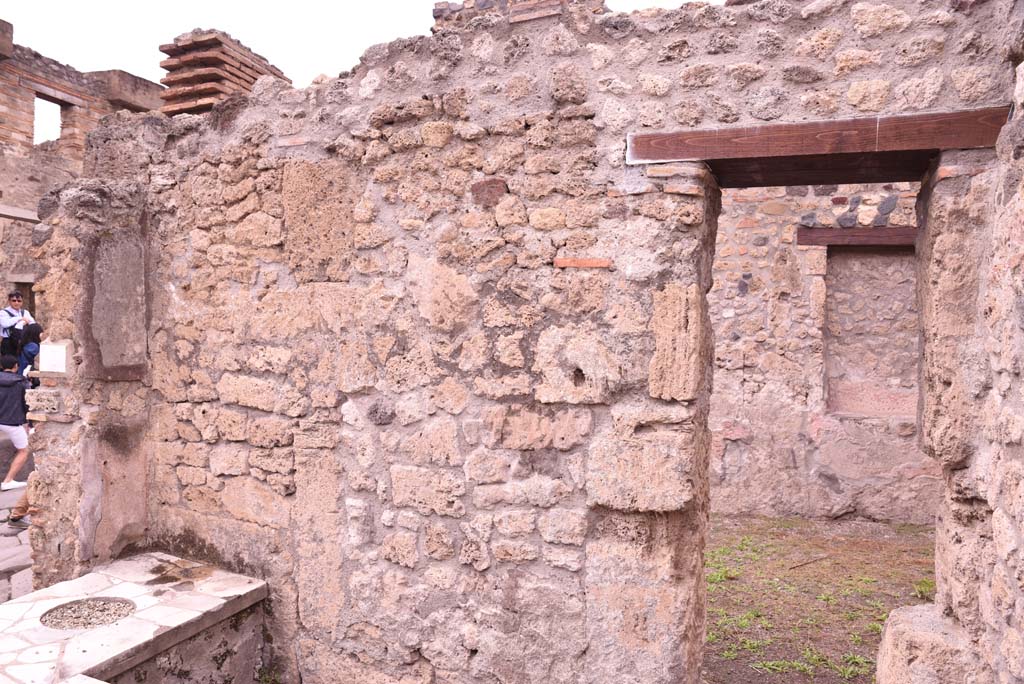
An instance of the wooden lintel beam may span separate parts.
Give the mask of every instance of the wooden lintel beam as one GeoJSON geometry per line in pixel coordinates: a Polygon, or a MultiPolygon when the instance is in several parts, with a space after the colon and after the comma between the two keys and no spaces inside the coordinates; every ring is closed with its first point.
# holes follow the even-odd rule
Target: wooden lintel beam
{"type": "Polygon", "coordinates": [[[875,227],[832,228],[798,226],[797,244],[807,246],[914,246],[917,233],[917,227],[897,227],[893,226],[875,227]]]}
{"type": "Polygon", "coordinates": [[[3,204],[0,204],[0,218],[5,219],[9,219],[34,223],[40,222],[36,211],[23,209],[3,204]]]}
{"type": "Polygon", "coordinates": [[[1000,130],[1007,121],[1009,106],[1000,106],[974,110],[789,123],[771,124],[648,134],[631,133],[627,135],[627,164],[723,159],[746,159],[813,155],[871,153],[892,151],[965,149],[994,147],[1000,130]]]}

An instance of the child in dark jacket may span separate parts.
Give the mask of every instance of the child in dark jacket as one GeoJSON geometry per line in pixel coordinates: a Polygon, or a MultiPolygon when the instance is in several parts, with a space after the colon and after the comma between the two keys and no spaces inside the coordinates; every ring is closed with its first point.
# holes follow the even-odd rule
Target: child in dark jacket
{"type": "MultiPolygon", "coordinates": [[[[24,375],[26,369],[32,366],[37,355],[39,354],[41,342],[41,336],[43,332],[43,327],[37,323],[33,323],[24,327],[19,343],[18,356],[18,364],[17,373],[24,375]]],[[[34,382],[32,386],[36,386],[34,382]]]]}
{"type": "Polygon", "coordinates": [[[30,386],[28,379],[18,373],[18,358],[12,355],[2,355],[0,359],[0,409],[0,431],[8,436],[17,451],[6,476],[0,484],[0,490],[5,491],[25,487],[27,482],[13,479],[26,463],[28,456],[28,435],[25,427],[27,411],[25,392],[30,386]]]}
{"type": "MultiPolygon", "coordinates": [[[[31,368],[36,361],[36,358],[39,354],[39,345],[42,344],[43,327],[36,323],[26,326],[22,333],[22,339],[18,340],[17,351],[17,369],[18,375],[29,375],[25,372],[31,368]]],[[[33,389],[39,386],[39,380],[34,377],[31,381],[33,389]]]]}

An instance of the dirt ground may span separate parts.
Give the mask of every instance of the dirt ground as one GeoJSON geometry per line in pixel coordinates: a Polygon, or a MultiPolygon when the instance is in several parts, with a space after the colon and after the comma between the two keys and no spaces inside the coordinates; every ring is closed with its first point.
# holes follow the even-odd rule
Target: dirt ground
{"type": "Polygon", "coordinates": [[[748,517],[712,518],[706,557],[706,576],[708,592],[708,620],[704,669],[705,684],[762,684],[874,682],[874,663],[885,618],[893,608],[930,601],[934,594],[934,528],[855,521],[818,521],[748,517]]]}

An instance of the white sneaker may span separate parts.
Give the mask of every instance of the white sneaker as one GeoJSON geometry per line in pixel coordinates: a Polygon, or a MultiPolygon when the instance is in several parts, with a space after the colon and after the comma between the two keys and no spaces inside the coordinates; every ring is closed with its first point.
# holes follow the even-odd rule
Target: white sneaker
{"type": "Polygon", "coordinates": [[[22,481],[13,480],[9,482],[4,482],[0,483],[0,490],[7,491],[26,487],[28,482],[22,481]]]}

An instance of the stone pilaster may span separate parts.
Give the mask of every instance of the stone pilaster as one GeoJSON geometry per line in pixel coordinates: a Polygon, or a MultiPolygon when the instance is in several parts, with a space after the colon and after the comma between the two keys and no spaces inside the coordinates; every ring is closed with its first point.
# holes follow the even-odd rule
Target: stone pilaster
{"type": "Polygon", "coordinates": [[[587,462],[587,501],[598,517],[592,537],[588,539],[586,588],[588,637],[587,681],[622,681],[668,684],[698,682],[705,614],[702,562],[708,506],[709,437],[707,423],[711,379],[712,339],[706,301],[721,194],[713,177],[703,164],[682,164],[650,168],[647,175],[656,183],[638,200],[644,212],[662,217],[649,237],[652,251],[670,244],[659,276],[648,281],[650,352],[645,391],[610,406],[610,426],[593,440],[587,462]],[[635,679],[622,679],[629,671],[635,679]]]}

